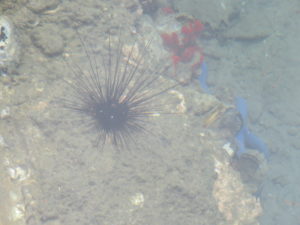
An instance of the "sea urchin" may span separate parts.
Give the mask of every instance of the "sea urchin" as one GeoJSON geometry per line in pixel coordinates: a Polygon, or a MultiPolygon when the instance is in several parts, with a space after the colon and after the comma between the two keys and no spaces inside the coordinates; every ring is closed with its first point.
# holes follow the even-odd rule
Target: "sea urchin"
{"type": "Polygon", "coordinates": [[[127,48],[127,55],[123,55],[124,46],[119,37],[114,47],[111,37],[109,37],[107,50],[105,55],[102,50],[100,60],[96,56],[95,52],[88,49],[83,39],[81,39],[82,46],[86,54],[89,65],[89,72],[85,74],[79,65],[72,69],[75,75],[75,82],[70,84],[73,91],[73,96],[64,101],[67,108],[79,113],[84,123],[91,129],[95,130],[98,136],[97,143],[103,145],[107,142],[111,142],[115,146],[128,146],[128,144],[136,141],[136,135],[150,131],[145,127],[150,123],[148,118],[162,110],[157,103],[160,96],[172,87],[162,87],[159,74],[160,69],[152,68],[145,66],[147,52],[149,45],[147,44],[141,53],[137,53],[137,45],[127,48]]]}

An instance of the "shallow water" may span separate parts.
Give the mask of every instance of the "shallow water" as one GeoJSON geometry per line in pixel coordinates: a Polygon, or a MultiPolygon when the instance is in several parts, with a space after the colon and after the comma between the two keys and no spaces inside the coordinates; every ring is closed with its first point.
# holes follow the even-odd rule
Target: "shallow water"
{"type": "Polygon", "coordinates": [[[299,101],[299,30],[300,4],[296,1],[263,0],[254,2],[242,1],[212,1],[202,0],[170,1],[158,1],[157,5],[142,5],[137,1],[124,0],[120,1],[33,1],[0,2],[0,12],[12,23],[16,56],[1,72],[0,85],[0,143],[1,165],[0,224],[160,224],[259,224],[300,224],[300,198],[297,180],[299,168],[299,101]],[[166,84],[173,84],[175,79],[188,83],[173,89],[159,100],[172,115],[153,117],[152,135],[139,135],[136,144],[131,150],[117,151],[108,144],[100,152],[95,143],[95,133],[78,126],[72,114],[58,106],[57,102],[60,97],[69,95],[71,90],[67,84],[74,79],[73,65],[78,65],[83,72],[90,71],[90,66],[77,32],[83,37],[94,56],[106,49],[109,29],[113,36],[119,35],[129,47],[135,40],[139,44],[151,40],[148,63],[163,63],[168,69],[161,75],[166,84]],[[206,28],[197,40],[204,53],[204,59],[208,67],[208,84],[213,96],[204,94],[190,69],[191,63],[179,63],[174,73],[170,51],[163,46],[160,33],[173,31],[189,20],[191,15],[201,20],[206,28]],[[270,151],[270,159],[267,163],[261,155],[254,153],[242,160],[251,159],[245,167],[239,162],[232,166],[231,158],[222,147],[229,142],[235,150],[234,135],[238,130],[240,121],[234,108],[234,99],[237,95],[247,99],[250,129],[266,143],[270,151]],[[239,205],[235,195],[252,201],[257,210],[252,219],[246,218],[248,207],[243,208],[234,215],[229,214],[239,205]],[[220,178],[229,175],[230,186],[241,188],[228,199],[222,198],[222,194],[230,196],[226,191],[220,192],[224,184],[220,178]],[[177,13],[165,14],[159,10],[166,7],[173,8],[177,13]],[[222,200],[228,204],[222,208],[222,200]],[[257,173],[257,165],[262,167],[257,173]]]}

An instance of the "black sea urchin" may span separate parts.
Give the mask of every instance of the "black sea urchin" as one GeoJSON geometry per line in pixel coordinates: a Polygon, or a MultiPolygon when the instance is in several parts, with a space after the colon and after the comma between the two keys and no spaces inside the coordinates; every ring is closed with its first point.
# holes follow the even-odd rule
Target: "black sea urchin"
{"type": "Polygon", "coordinates": [[[123,52],[125,45],[119,40],[114,47],[110,37],[106,55],[102,50],[100,60],[95,57],[95,52],[88,50],[85,43],[81,38],[81,42],[87,56],[89,65],[89,71],[86,75],[78,65],[73,71],[76,77],[75,81],[71,86],[74,92],[71,99],[65,100],[65,106],[81,115],[83,122],[96,131],[98,136],[98,144],[104,144],[108,141],[117,146],[128,146],[129,143],[136,141],[136,135],[147,131],[146,126],[150,123],[148,119],[160,110],[157,97],[160,96],[172,87],[163,87],[159,83],[159,70],[145,66],[147,52],[149,45],[147,44],[142,52],[138,53],[136,45],[126,48],[127,55],[124,56],[123,52]],[[157,85],[161,87],[157,89],[157,85]]]}

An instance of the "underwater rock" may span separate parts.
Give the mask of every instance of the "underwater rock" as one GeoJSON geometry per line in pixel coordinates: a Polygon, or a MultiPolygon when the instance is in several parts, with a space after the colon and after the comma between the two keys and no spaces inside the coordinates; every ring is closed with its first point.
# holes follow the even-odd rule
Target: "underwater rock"
{"type": "Polygon", "coordinates": [[[38,13],[53,9],[54,9],[59,6],[60,1],[58,0],[29,0],[27,4],[27,7],[34,12],[38,13]]]}
{"type": "Polygon", "coordinates": [[[233,157],[231,161],[231,164],[232,168],[239,172],[241,180],[246,186],[250,193],[254,196],[258,198],[261,198],[260,194],[263,183],[264,183],[266,174],[268,170],[268,165],[263,155],[262,156],[259,152],[252,150],[240,156],[242,157],[233,157]]]}
{"type": "Polygon", "coordinates": [[[0,17],[0,75],[6,75],[12,72],[12,69],[18,64],[19,58],[19,53],[17,44],[15,40],[15,34],[14,29],[12,24],[7,17],[0,17]]]}
{"type": "Polygon", "coordinates": [[[217,29],[221,27],[225,24],[229,24],[231,20],[235,19],[239,14],[239,7],[242,3],[238,0],[223,1],[215,0],[184,0],[186,1],[178,0],[174,1],[175,8],[182,12],[189,14],[197,18],[201,19],[202,23],[203,21],[205,25],[207,25],[213,29],[217,29]]]}
{"type": "Polygon", "coordinates": [[[214,157],[215,161],[215,171],[217,174],[217,178],[215,182],[213,191],[213,195],[218,205],[219,210],[223,215],[228,223],[229,224],[258,224],[258,218],[263,212],[261,204],[259,199],[251,193],[248,188],[243,182],[241,178],[239,173],[231,166],[231,158],[234,151],[232,148],[231,152],[223,151],[227,153],[221,155],[217,155],[214,157]]]}
{"type": "Polygon", "coordinates": [[[63,52],[64,48],[64,41],[62,37],[59,32],[58,27],[50,25],[46,25],[38,27],[35,29],[31,37],[33,44],[41,50],[45,55],[50,56],[60,55],[63,52]]]}
{"type": "Polygon", "coordinates": [[[15,159],[10,159],[9,154],[5,155],[0,165],[1,170],[0,175],[1,182],[0,187],[0,224],[21,225],[28,224],[26,219],[31,207],[34,205],[34,201],[30,192],[30,188],[33,181],[31,175],[32,175],[31,170],[28,165],[22,164],[16,164],[15,159]]]}
{"type": "Polygon", "coordinates": [[[239,42],[254,43],[262,41],[268,37],[273,32],[268,20],[267,21],[264,14],[260,14],[256,15],[256,21],[259,21],[259,24],[253,20],[253,14],[243,15],[245,14],[243,14],[238,23],[234,24],[234,26],[230,27],[231,28],[225,30],[222,36],[225,39],[234,40],[239,42]]]}

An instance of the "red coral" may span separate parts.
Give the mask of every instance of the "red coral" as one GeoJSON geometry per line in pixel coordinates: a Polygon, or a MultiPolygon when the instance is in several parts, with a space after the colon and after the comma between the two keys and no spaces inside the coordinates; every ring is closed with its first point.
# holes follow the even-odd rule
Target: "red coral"
{"type": "Polygon", "coordinates": [[[185,26],[182,27],[181,31],[183,34],[190,35],[198,34],[204,29],[204,25],[202,24],[200,20],[195,20],[191,22],[185,26]]]}
{"type": "Polygon", "coordinates": [[[204,27],[200,20],[194,20],[189,23],[181,28],[181,32],[180,37],[176,32],[168,33],[162,33],[161,36],[164,46],[168,48],[168,50],[172,52],[172,61],[176,72],[176,67],[179,62],[186,63],[191,61],[194,57],[194,55],[198,53],[200,57],[192,66],[193,73],[196,68],[201,64],[203,60],[203,56],[202,51],[196,42],[197,37],[199,36],[204,27]]]}
{"type": "Polygon", "coordinates": [[[168,50],[173,50],[177,48],[180,44],[179,39],[177,33],[173,32],[169,34],[167,33],[163,33],[162,32],[161,37],[163,40],[163,44],[168,48],[170,49],[168,50]]]}
{"type": "Polygon", "coordinates": [[[181,32],[184,36],[183,41],[183,43],[190,43],[195,41],[197,37],[198,36],[199,36],[201,31],[204,29],[204,25],[202,24],[200,20],[195,20],[184,26],[182,27],[181,32]]]}
{"type": "Polygon", "coordinates": [[[181,60],[181,58],[179,56],[175,55],[173,55],[172,58],[173,64],[176,70],[177,63],[178,64],[181,60]]]}
{"type": "Polygon", "coordinates": [[[195,53],[198,49],[197,46],[192,46],[185,48],[182,53],[181,56],[181,60],[182,62],[186,62],[190,61],[193,57],[195,53]]]}

